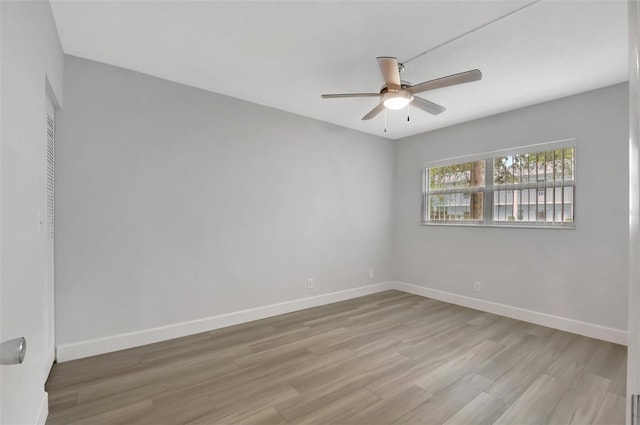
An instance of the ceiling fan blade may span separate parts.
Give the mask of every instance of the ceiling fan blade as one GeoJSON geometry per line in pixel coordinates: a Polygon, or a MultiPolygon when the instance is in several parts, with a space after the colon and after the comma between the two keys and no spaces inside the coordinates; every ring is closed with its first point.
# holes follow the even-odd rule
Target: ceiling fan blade
{"type": "Polygon", "coordinates": [[[481,80],[482,75],[481,70],[475,69],[468,71],[451,75],[421,83],[408,88],[407,91],[413,94],[444,87],[465,83],[481,80]]]}
{"type": "Polygon", "coordinates": [[[445,107],[429,101],[420,97],[415,96],[411,104],[416,107],[433,115],[437,115],[445,111],[446,109],[445,107]]]}
{"type": "Polygon", "coordinates": [[[376,57],[381,72],[387,86],[387,89],[391,91],[398,91],[401,87],[400,74],[398,69],[398,65],[397,58],[393,57],[376,57]]]}
{"type": "Polygon", "coordinates": [[[376,116],[385,109],[384,104],[380,103],[372,110],[363,117],[362,120],[369,120],[375,117],[376,116]]]}
{"type": "Polygon", "coordinates": [[[323,94],[322,93],[321,98],[325,99],[336,98],[346,98],[367,97],[378,97],[381,95],[378,93],[350,93],[348,94],[323,94]]]}

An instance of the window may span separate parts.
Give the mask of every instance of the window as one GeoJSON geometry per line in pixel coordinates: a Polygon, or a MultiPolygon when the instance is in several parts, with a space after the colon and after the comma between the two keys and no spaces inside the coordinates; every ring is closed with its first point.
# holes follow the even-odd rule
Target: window
{"type": "Polygon", "coordinates": [[[552,150],[547,143],[542,150],[521,152],[505,154],[498,153],[486,154],[486,158],[426,168],[424,174],[423,223],[476,224],[574,227],[575,147],[558,147],[552,150]]]}
{"type": "Polygon", "coordinates": [[[483,221],[483,203],[486,172],[485,161],[481,160],[466,163],[430,168],[426,174],[428,182],[426,200],[429,206],[429,212],[428,221],[438,222],[461,221],[483,221]]]}

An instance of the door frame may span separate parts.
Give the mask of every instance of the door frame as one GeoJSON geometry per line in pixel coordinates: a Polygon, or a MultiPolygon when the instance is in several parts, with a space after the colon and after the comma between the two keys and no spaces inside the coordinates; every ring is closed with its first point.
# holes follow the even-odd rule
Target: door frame
{"type": "MultiPolygon", "coordinates": [[[[632,410],[631,401],[633,394],[640,394],[640,81],[640,59],[639,55],[640,33],[640,0],[628,0],[628,30],[629,52],[629,215],[629,282],[628,325],[627,378],[627,423],[632,424],[632,410]]],[[[636,417],[635,422],[640,423],[636,417]]]]}

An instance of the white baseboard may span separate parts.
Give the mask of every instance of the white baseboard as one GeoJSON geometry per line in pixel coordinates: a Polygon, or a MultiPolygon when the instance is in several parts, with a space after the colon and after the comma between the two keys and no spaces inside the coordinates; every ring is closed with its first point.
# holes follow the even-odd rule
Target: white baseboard
{"type": "Polygon", "coordinates": [[[57,346],[56,357],[58,363],[153,343],[235,325],[287,313],[332,303],[393,289],[462,306],[586,336],[623,345],[627,345],[627,332],[623,330],[511,306],[402,282],[385,282],[376,284],[295,300],[234,312],[206,318],[123,334],[57,346]]]}
{"type": "Polygon", "coordinates": [[[145,330],[122,334],[75,343],[58,345],[56,351],[56,358],[58,362],[63,362],[153,343],[217,329],[296,311],[363,296],[391,289],[392,282],[384,282],[341,291],[244,310],[191,321],[174,324],[145,330]]]}
{"type": "Polygon", "coordinates": [[[389,285],[389,289],[395,289],[421,296],[503,316],[577,334],[623,345],[627,345],[627,331],[603,326],[595,324],[525,309],[465,296],[402,282],[393,282],[389,285]]]}
{"type": "Polygon", "coordinates": [[[45,425],[48,415],[48,394],[47,392],[43,392],[42,400],[41,403],[36,420],[34,423],[37,425],[45,425]]]}

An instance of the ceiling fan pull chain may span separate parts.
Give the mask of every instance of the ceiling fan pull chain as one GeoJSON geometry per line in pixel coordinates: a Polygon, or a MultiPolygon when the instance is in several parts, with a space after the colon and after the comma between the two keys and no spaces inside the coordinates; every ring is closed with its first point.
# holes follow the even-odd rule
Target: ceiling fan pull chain
{"type": "Polygon", "coordinates": [[[410,122],[410,114],[409,103],[407,106],[407,122],[410,122]]]}
{"type": "Polygon", "coordinates": [[[384,131],[386,134],[387,130],[387,111],[385,107],[384,114],[384,131]]]}

